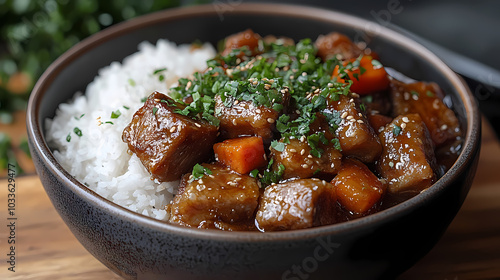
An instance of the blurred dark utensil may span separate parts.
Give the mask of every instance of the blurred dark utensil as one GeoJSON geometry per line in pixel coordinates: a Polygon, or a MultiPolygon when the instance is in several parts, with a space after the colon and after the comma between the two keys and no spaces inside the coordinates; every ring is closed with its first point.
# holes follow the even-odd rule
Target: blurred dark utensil
{"type": "Polygon", "coordinates": [[[500,71],[491,67],[452,51],[430,41],[400,27],[390,24],[387,27],[404,35],[423,45],[438,56],[442,60],[455,72],[461,76],[465,80],[476,99],[480,109],[483,114],[488,120],[495,131],[497,138],[500,138],[500,71]]]}

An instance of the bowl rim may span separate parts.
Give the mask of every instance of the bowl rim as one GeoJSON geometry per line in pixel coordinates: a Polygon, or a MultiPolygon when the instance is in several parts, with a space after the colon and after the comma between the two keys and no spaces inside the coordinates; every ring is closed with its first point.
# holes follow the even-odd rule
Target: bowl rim
{"type": "Polygon", "coordinates": [[[371,21],[333,10],[293,4],[249,3],[241,3],[232,7],[230,13],[235,14],[298,17],[311,20],[328,22],[367,31],[371,28],[375,36],[382,37],[388,41],[406,48],[428,62],[446,78],[457,92],[466,112],[466,132],[461,153],[450,169],[426,191],[412,198],[387,209],[362,218],[331,225],[306,229],[275,232],[229,232],[217,230],[190,228],[172,224],[139,214],[104,198],[73,178],[57,161],[46,143],[41,125],[44,120],[38,120],[40,102],[46,90],[61,71],[74,60],[93,48],[128,32],[160,23],[202,16],[220,16],[212,4],[175,8],[156,12],[138,17],[115,25],[101,31],[83,40],[68,50],[49,66],[36,83],[28,101],[26,121],[27,131],[32,148],[36,150],[45,166],[78,196],[111,215],[117,216],[126,221],[139,224],[152,230],[194,238],[233,242],[262,241],[266,242],[316,238],[328,235],[352,232],[370,228],[372,224],[382,223],[396,219],[430,200],[445,188],[447,183],[455,179],[470,163],[479,147],[480,131],[480,114],[473,95],[463,80],[432,52],[411,39],[386,27],[371,21]]]}

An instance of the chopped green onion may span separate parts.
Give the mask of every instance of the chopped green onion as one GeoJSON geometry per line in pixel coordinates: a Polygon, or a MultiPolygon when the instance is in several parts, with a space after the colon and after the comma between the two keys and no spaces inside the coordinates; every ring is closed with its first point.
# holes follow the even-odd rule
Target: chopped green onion
{"type": "Polygon", "coordinates": [[[73,130],[73,131],[77,136],[81,137],[83,135],[81,130],[77,127],[76,126],[73,130]]]}
{"type": "Polygon", "coordinates": [[[117,117],[121,116],[121,114],[120,110],[115,110],[117,111],[113,111],[111,114],[111,118],[114,119],[119,118],[117,117]]]}

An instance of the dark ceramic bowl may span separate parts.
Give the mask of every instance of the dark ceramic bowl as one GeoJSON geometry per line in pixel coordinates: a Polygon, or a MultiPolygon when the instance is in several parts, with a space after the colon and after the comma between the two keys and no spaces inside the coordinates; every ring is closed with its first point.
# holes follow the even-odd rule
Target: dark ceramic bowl
{"type": "Polygon", "coordinates": [[[470,92],[461,79],[433,54],[413,41],[377,24],[336,12],[306,7],[268,4],[233,4],[223,9],[215,5],[168,10],[132,20],[107,29],[78,44],[53,63],[36,84],[31,96],[27,112],[27,128],[32,156],[42,183],[54,206],[73,233],[90,253],[117,274],[130,279],[381,279],[392,278],[410,267],[433,247],[458,211],[468,192],[476,169],[480,139],[480,115],[470,92]],[[104,199],[73,178],[55,159],[45,140],[44,119],[53,117],[57,106],[71,98],[75,92],[84,90],[97,74],[99,69],[136,51],[139,43],[145,40],[155,42],[159,38],[167,38],[178,43],[190,43],[196,39],[214,43],[228,35],[249,28],[263,35],[271,34],[288,36],[297,39],[308,37],[314,39],[320,34],[338,31],[345,33],[356,40],[363,40],[378,53],[384,63],[416,79],[435,81],[452,97],[454,108],[466,133],[462,152],[450,170],[427,191],[394,207],[361,219],[339,224],[303,230],[269,233],[247,232],[227,232],[179,227],[137,214],[104,199]]]}

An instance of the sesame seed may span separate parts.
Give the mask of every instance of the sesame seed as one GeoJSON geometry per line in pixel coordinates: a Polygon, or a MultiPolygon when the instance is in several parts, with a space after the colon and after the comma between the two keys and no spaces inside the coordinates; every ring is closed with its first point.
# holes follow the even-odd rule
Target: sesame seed
{"type": "Polygon", "coordinates": [[[296,149],[292,149],[294,148],[288,150],[290,151],[288,152],[295,153],[297,152],[296,149]]]}
{"type": "Polygon", "coordinates": [[[418,95],[414,94],[416,95],[412,95],[412,97],[416,102],[419,98],[418,95]]]}
{"type": "MultiPolygon", "coordinates": [[[[213,178],[211,179],[215,178],[215,176],[211,174],[209,174],[208,177],[213,178]]],[[[191,176],[192,176],[192,175],[191,174],[191,176]]]]}
{"type": "Polygon", "coordinates": [[[333,84],[332,83],[328,83],[327,86],[331,88],[332,86],[333,88],[333,84]]]}
{"type": "Polygon", "coordinates": [[[365,122],[362,120],[357,120],[358,123],[363,124],[365,122]]]}
{"type": "Polygon", "coordinates": [[[182,126],[180,125],[179,126],[178,124],[177,129],[179,132],[182,130],[182,126]]]}
{"type": "Polygon", "coordinates": [[[310,158],[313,158],[311,154],[310,154],[306,157],[310,158]]]}
{"type": "Polygon", "coordinates": [[[305,153],[305,149],[303,149],[300,151],[300,155],[304,155],[305,153]]]}
{"type": "Polygon", "coordinates": [[[281,91],[280,92],[284,94],[286,93],[286,90],[285,89],[281,89],[281,91]]]}
{"type": "Polygon", "coordinates": [[[256,109],[255,111],[257,114],[261,114],[261,110],[260,109],[256,109]]]}
{"type": "Polygon", "coordinates": [[[403,129],[407,128],[406,127],[406,123],[403,123],[399,126],[403,129]]]}
{"type": "Polygon", "coordinates": [[[160,102],[162,100],[158,99],[154,99],[155,102],[160,102]]]}
{"type": "Polygon", "coordinates": [[[348,120],[350,120],[354,118],[352,115],[350,115],[345,118],[348,120]]]}
{"type": "Polygon", "coordinates": [[[300,142],[305,142],[306,138],[303,134],[300,139],[300,142]]]}
{"type": "Polygon", "coordinates": [[[438,108],[439,110],[439,101],[440,100],[436,99],[435,100],[433,103],[433,108],[437,110],[438,108]]]}
{"type": "Polygon", "coordinates": [[[236,119],[233,119],[232,122],[232,123],[235,127],[237,124],[236,119]]]}
{"type": "Polygon", "coordinates": [[[347,112],[344,112],[341,116],[342,119],[346,118],[348,114],[347,112]]]}
{"type": "Polygon", "coordinates": [[[306,164],[302,164],[301,167],[303,168],[307,168],[310,167],[306,164]]]}
{"type": "Polygon", "coordinates": [[[201,125],[199,123],[195,123],[195,126],[199,128],[201,128],[201,125]]]}
{"type": "Polygon", "coordinates": [[[359,118],[360,117],[363,117],[362,113],[358,113],[359,118]]]}
{"type": "Polygon", "coordinates": [[[176,128],[175,126],[171,128],[170,131],[171,133],[175,132],[176,128]]]}
{"type": "Polygon", "coordinates": [[[394,163],[392,161],[387,164],[392,168],[393,166],[394,168],[394,163]]]}
{"type": "Polygon", "coordinates": [[[238,177],[233,180],[237,182],[238,182],[243,178],[240,177],[238,177]]]}
{"type": "Polygon", "coordinates": [[[350,103],[354,103],[354,99],[352,97],[349,101],[350,103]]]}
{"type": "Polygon", "coordinates": [[[199,184],[203,184],[203,180],[201,179],[199,179],[198,182],[199,184]]]}
{"type": "Polygon", "coordinates": [[[408,117],[403,117],[402,120],[403,122],[408,123],[409,121],[408,117]]]}
{"type": "Polygon", "coordinates": [[[239,102],[239,100],[236,100],[232,103],[235,105],[237,105],[239,102]]]}
{"type": "Polygon", "coordinates": [[[348,120],[352,123],[357,122],[355,121],[357,120],[353,119],[348,120]]]}
{"type": "Polygon", "coordinates": [[[188,81],[187,85],[186,83],[186,88],[185,89],[187,90],[191,87],[192,83],[191,81],[188,81]]]}
{"type": "Polygon", "coordinates": [[[272,118],[268,118],[267,121],[267,122],[272,124],[273,123],[276,121],[272,118]]]}
{"type": "Polygon", "coordinates": [[[441,130],[445,130],[449,127],[445,124],[444,123],[441,127],[440,126],[441,130]]]}

